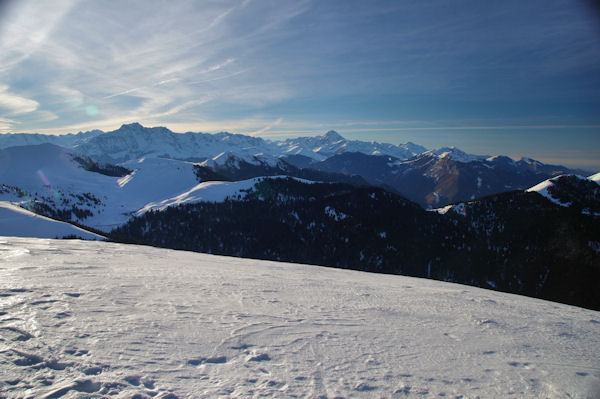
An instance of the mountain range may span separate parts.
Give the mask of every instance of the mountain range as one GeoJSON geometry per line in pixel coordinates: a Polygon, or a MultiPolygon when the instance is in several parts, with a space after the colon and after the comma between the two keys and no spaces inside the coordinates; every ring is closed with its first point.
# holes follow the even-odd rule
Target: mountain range
{"type": "MultiPolygon", "coordinates": [[[[314,264],[446,280],[600,309],[600,298],[594,285],[600,276],[600,233],[597,222],[600,215],[600,174],[584,177],[579,172],[526,159],[515,161],[505,156],[472,156],[452,147],[432,151],[410,143],[398,145],[349,141],[331,130],[322,136],[273,142],[254,137],[230,134],[174,133],[165,128],[147,128],[132,123],[110,133],[95,131],[68,136],[69,147],[56,145],[59,136],[50,136],[48,143],[38,143],[42,137],[24,135],[0,136],[0,143],[36,143],[0,149],[0,196],[4,209],[14,211],[15,204],[47,217],[76,224],[113,240],[226,255],[314,264]]],[[[15,235],[13,216],[1,216],[1,235],[15,235]]],[[[56,230],[56,237],[77,235],[56,230]]]]}
{"type": "Polygon", "coordinates": [[[163,127],[146,128],[135,122],[110,132],[93,131],[61,136],[46,136],[33,134],[14,134],[0,135],[0,148],[19,145],[39,144],[44,141],[62,146],[102,163],[117,164],[143,158],[165,158],[198,163],[226,179],[235,180],[271,175],[287,175],[325,181],[339,181],[377,185],[400,194],[426,208],[434,208],[457,202],[514,189],[526,189],[546,179],[563,174],[590,175],[587,171],[569,169],[563,166],[549,165],[527,158],[515,161],[505,156],[492,157],[467,154],[455,147],[433,150],[411,143],[397,145],[345,139],[333,130],[321,136],[292,138],[282,141],[269,141],[261,138],[223,132],[215,134],[189,132],[180,134],[163,127]]]}

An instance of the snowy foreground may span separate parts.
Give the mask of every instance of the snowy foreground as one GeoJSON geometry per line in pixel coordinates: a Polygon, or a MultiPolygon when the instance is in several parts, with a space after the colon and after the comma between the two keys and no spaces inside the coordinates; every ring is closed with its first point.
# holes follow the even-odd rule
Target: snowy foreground
{"type": "Polygon", "coordinates": [[[459,285],[398,276],[380,275],[310,266],[241,259],[102,242],[0,237],[0,396],[48,398],[69,397],[315,397],[537,397],[598,397],[600,378],[600,312],[459,285]]]}

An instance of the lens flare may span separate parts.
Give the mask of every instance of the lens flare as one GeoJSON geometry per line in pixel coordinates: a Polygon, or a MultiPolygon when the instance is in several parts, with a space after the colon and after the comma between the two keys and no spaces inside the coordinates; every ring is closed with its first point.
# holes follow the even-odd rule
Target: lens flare
{"type": "Polygon", "coordinates": [[[85,111],[88,116],[93,117],[97,116],[98,114],[98,109],[96,106],[92,105],[89,105],[85,107],[85,111]]]}
{"type": "Polygon", "coordinates": [[[50,182],[43,172],[42,170],[38,170],[37,173],[40,178],[44,184],[47,188],[51,188],[52,186],[50,182]]]}
{"type": "Polygon", "coordinates": [[[57,190],[52,188],[52,184],[46,176],[41,169],[37,171],[38,176],[43,183],[46,188],[50,189],[55,198],[58,199],[61,197],[61,193],[57,190]]]}

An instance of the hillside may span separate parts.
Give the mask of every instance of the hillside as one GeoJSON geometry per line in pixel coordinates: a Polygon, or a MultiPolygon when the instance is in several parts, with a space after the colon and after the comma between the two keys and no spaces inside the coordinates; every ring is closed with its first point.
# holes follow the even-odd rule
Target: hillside
{"type": "Polygon", "coordinates": [[[11,147],[0,151],[0,199],[17,202],[22,206],[42,214],[63,220],[72,221],[105,231],[126,222],[136,211],[150,203],[157,202],[185,193],[199,183],[194,164],[189,162],[157,158],[141,159],[123,163],[119,168],[125,171],[126,175],[120,176],[92,168],[78,155],[67,149],[51,144],[33,146],[11,147]]]}

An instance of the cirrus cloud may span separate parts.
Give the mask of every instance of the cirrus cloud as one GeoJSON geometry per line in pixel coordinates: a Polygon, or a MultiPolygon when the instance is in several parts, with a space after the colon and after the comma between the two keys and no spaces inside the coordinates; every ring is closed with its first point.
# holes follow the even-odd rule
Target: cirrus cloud
{"type": "Polygon", "coordinates": [[[4,115],[20,115],[30,113],[35,111],[39,108],[40,104],[36,101],[11,92],[9,91],[9,87],[5,85],[0,85],[0,109],[4,110],[4,115]]]}

